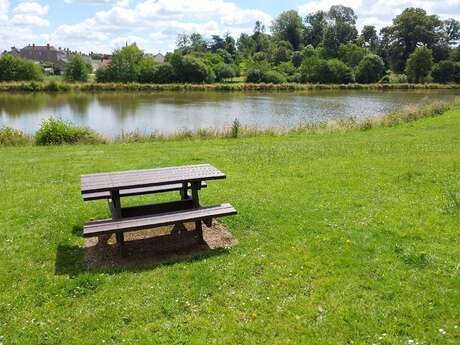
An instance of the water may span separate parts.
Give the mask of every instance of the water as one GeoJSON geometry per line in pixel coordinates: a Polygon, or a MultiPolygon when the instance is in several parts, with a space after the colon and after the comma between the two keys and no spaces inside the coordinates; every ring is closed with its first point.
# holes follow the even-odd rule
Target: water
{"type": "Polygon", "coordinates": [[[329,91],[322,90],[307,92],[253,93],[194,92],[122,93],[29,94],[7,93],[0,94],[0,126],[9,126],[30,133],[36,131],[42,121],[51,116],[60,117],[79,125],[88,126],[109,137],[128,131],[172,133],[182,129],[219,128],[230,125],[236,117],[242,124],[260,127],[290,127],[305,123],[321,122],[337,118],[350,117],[361,119],[395,111],[405,106],[430,102],[437,100],[451,100],[460,94],[459,90],[383,91],[341,90],[329,91]]]}

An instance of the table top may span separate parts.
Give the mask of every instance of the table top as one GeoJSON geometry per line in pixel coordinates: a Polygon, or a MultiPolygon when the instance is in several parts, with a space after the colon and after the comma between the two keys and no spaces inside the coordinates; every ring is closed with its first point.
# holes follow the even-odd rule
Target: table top
{"type": "Polygon", "coordinates": [[[185,182],[195,182],[205,180],[225,179],[225,174],[209,164],[200,164],[198,165],[193,165],[153,169],[125,171],[121,172],[102,173],[81,175],[81,192],[84,193],[108,191],[136,188],[185,182]]]}

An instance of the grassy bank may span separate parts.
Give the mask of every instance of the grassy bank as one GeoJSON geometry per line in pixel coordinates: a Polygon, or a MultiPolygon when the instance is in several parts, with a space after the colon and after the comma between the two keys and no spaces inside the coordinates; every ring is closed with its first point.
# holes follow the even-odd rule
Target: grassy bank
{"type": "Polygon", "coordinates": [[[279,128],[275,127],[269,128],[260,127],[242,126],[238,119],[234,120],[231,126],[224,128],[204,128],[196,131],[188,130],[180,130],[171,134],[164,134],[159,132],[145,133],[139,131],[125,132],[114,138],[105,138],[100,134],[89,128],[76,126],[60,119],[52,117],[44,121],[35,135],[29,135],[15,129],[7,127],[0,128],[0,146],[41,145],[74,144],[138,143],[142,142],[188,140],[206,140],[220,138],[243,138],[268,135],[272,136],[285,135],[292,133],[303,134],[329,132],[339,132],[357,130],[366,130],[379,127],[390,127],[400,124],[415,121],[422,118],[438,116],[451,109],[460,108],[460,98],[450,102],[440,102],[404,108],[396,112],[359,121],[353,118],[343,118],[325,122],[301,124],[292,128],[279,128]]]}
{"type": "Polygon", "coordinates": [[[308,84],[292,83],[274,84],[230,83],[200,84],[149,84],[131,83],[127,84],[119,83],[68,83],[60,81],[53,80],[42,82],[8,82],[0,83],[0,92],[92,92],[115,91],[140,91],[147,92],[170,91],[278,91],[297,91],[342,89],[347,90],[395,90],[418,89],[460,89],[460,84],[437,84],[433,83],[423,84],[410,84],[406,83],[396,84],[308,84]]]}
{"type": "Polygon", "coordinates": [[[459,242],[460,214],[460,112],[457,108],[440,116],[361,131],[315,132],[233,139],[179,141],[105,145],[31,146],[0,148],[2,199],[0,206],[0,333],[4,344],[371,344],[458,344],[460,340],[459,242]],[[228,174],[227,181],[211,183],[201,194],[204,205],[231,201],[240,215],[223,220],[240,243],[234,248],[141,268],[88,270],[83,261],[81,227],[88,219],[106,217],[108,213],[105,202],[83,203],[79,191],[79,175],[85,173],[188,164],[210,162],[228,174]]]}

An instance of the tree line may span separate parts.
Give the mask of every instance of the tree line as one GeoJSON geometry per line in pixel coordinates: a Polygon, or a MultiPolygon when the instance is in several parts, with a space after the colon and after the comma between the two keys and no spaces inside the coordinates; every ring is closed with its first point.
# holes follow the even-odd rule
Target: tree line
{"type": "MultiPolygon", "coordinates": [[[[135,44],[116,50],[109,65],[100,67],[96,73],[96,82],[185,83],[209,83],[233,80],[237,77],[250,83],[279,83],[288,82],[311,83],[389,83],[460,82],[460,23],[454,19],[442,20],[436,15],[431,15],[421,8],[407,8],[393,19],[392,24],[378,31],[374,26],[367,25],[359,32],[356,26],[357,16],[352,8],[336,5],[327,10],[309,13],[303,19],[295,9],[281,13],[267,30],[261,22],[256,22],[252,34],[242,33],[236,41],[229,33],[223,36],[215,35],[208,40],[198,33],[178,35],[174,52],[166,54],[165,62],[159,64],[151,57],[146,56],[135,44]]],[[[65,79],[71,81],[86,81],[90,70],[83,58],[75,55],[65,69],[65,79]]],[[[0,58],[0,80],[2,66],[0,58]]]]}

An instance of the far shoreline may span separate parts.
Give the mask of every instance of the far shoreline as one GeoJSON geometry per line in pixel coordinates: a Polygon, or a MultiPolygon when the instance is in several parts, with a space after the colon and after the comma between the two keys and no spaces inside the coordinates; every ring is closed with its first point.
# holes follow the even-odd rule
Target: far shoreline
{"type": "Polygon", "coordinates": [[[130,83],[98,83],[94,82],[84,83],[71,83],[59,81],[46,81],[40,82],[33,81],[29,82],[0,82],[0,93],[19,92],[112,92],[150,92],[175,91],[179,92],[192,91],[244,92],[249,91],[253,92],[288,91],[307,91],[330,90],[380,90],[384,91],[389,90],[460,90],[460,84],[440,84],[436,83],[416,84],[405,83],[397,84],[386,84],[382,83],[370,84],[360,84],[356,83],[348,84],[310,84],[292,83],[272,84],[260,83],[256,84],[250,83],[225,83],[203,84],[152,84],[130,83]]]}

